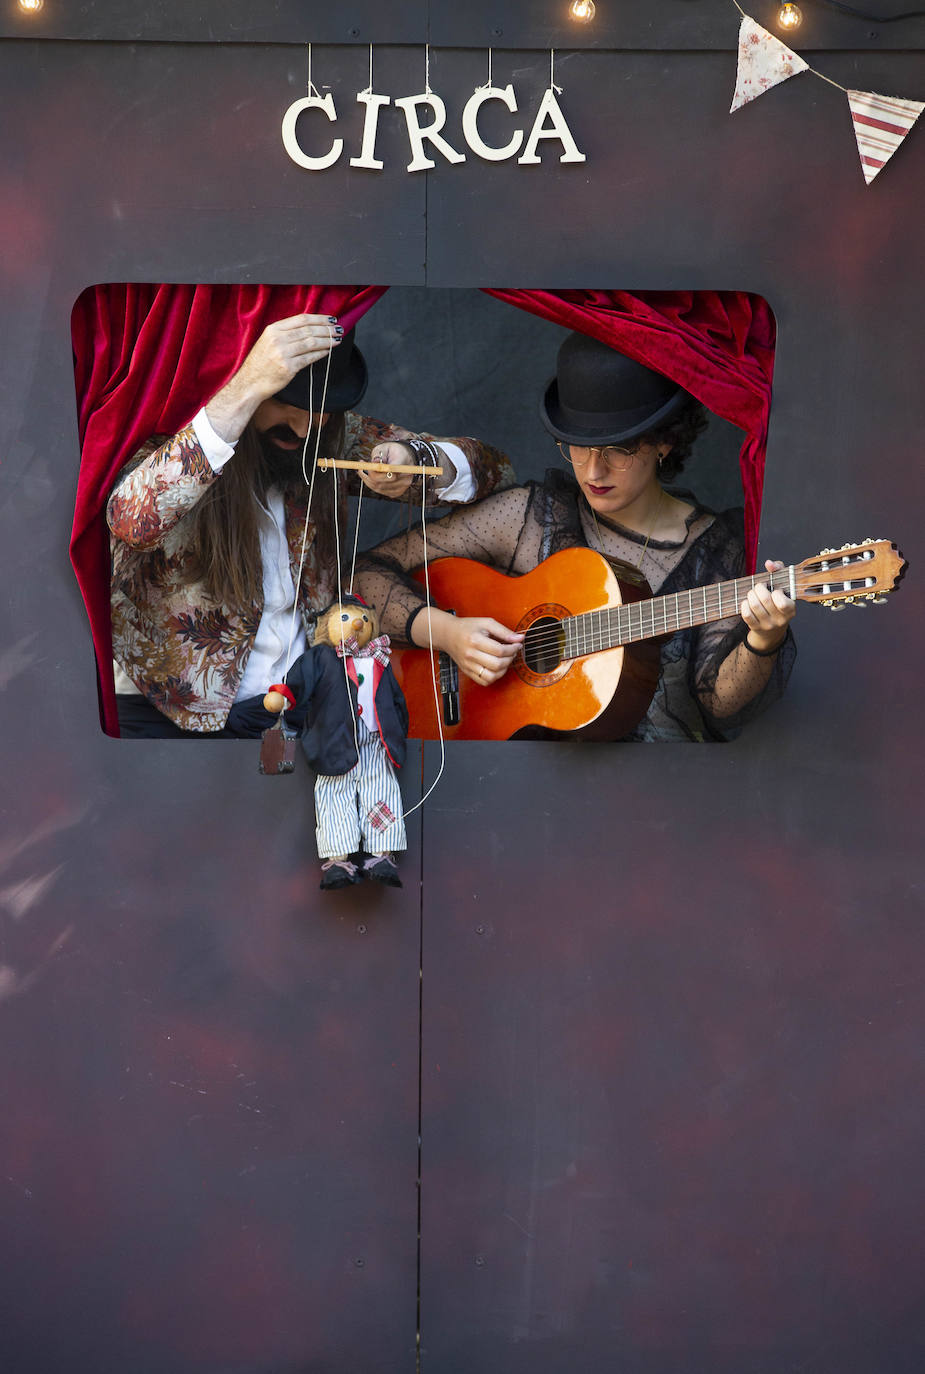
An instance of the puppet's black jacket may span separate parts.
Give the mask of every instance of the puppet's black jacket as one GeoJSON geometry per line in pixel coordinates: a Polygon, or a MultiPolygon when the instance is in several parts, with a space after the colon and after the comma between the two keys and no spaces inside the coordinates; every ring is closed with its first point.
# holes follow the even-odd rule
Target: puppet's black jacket
{"type": "Polygon", "coordinates": [[[401,767],[406,757],[408,713],[404,695],[390,666],[385,667],[372,658],[348,658],[342,661],[330,645],[315,645],[300,656],[287,675],[287,684],[296,696],[298,717],[304,710],[303,747],[313,771],[326,775],[341,775],[356,766],[358,758],[354,733],[354,713],[360,719],[357,674],[373,673],[376,724],[388,756],[396,767],[401,767]]]}

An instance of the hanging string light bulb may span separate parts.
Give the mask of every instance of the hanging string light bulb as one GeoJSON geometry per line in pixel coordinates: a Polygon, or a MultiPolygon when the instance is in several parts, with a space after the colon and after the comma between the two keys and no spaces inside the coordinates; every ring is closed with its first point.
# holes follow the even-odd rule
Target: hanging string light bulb
{"type": "Polygon", "coordinates": [[[18,0],[18,6],[21,11],[29,14],[36,13],[42,9],[44,4],[44,0],[18,0]]]}
{"type": "Polygon", "coordinates": [[[572,0],[569,9],[569,16],[575,21],[581,23],[590,23],[594,18],[596,11],[594,0],[572,0]]]}
{"type": "Polygon", "coordinates": [[[802,12],[796,3],[783,3],[779,9],[777,18],[779,27],[790,32],[800,27],[803,17],[802,12]]]}

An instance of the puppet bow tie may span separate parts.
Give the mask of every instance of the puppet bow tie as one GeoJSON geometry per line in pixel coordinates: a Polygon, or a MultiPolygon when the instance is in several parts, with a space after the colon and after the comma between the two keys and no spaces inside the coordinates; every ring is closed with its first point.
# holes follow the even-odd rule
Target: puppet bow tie
{"type": "Polygon", "coordinates": [[[391,651],[389,635],[382,635],[371,640],[363,648],[359,647],[355,638],[351,637],[342,642],[338,642],[335,647],[338,657],[372,657],[384,667],[388,667],[391,651]]]}

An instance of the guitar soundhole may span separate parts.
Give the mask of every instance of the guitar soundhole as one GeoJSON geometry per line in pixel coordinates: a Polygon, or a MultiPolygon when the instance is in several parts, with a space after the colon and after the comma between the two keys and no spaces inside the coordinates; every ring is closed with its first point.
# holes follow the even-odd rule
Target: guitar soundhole
{"type": "Polygon", "coordinates": [[[552,617],[543,617],[533,622],[526,632],[522,653],[527,667],[533,672],[540,676],[553,672],[562,661],[564,645],[564,634],[560,622],[552,617]]]}

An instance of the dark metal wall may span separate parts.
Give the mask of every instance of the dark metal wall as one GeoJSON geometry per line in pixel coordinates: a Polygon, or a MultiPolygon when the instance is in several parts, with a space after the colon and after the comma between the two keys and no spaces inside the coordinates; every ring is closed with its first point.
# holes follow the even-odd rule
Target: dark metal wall
{"type": "MultiPolygon", "coordinates": [[[[420,92],[429,25],[432,86],[447,98],[451,129],[487,65],[532,110],[548,80],[548,41],[571,49],[553,10],[500,6],[340,10],[276,6],[270,20],[162,5],[152,32],[97,4],[58,13],[48,0],[34,34],[8,10],[0,26],[0,300],[0,544],[3,560],[4,827],[0,851],[0,1220],[7,1260],[1,1302],[5,1358],[14,1370],[243,1374],[414,1369],[418,1292],[424,1368],[558,1374],[581,1363],[653,1374],[803,1369],[901,1374],[921,1367],[920,833],[920,556],[923,268],[919,225],[925,158],[916,130],[872,188],[864,187],[843,95],[805,75],[728,118],[738,14],[730,3],[665,0],[602,18],[605,28],[557,58],[556,80],[585,165],[466,164],[409,176],[403,127],[383,118],[384,173],[304,173],[285,157],[277,134],[283,108],[303,90],[309,37],[316,82],[333,88],[350,138],[374,41],[377,91],[420,92]],[[267,783],[250,745],[121,743],[99,733],[90,639],[66,554],[78,462],[68,331],[70,305],[88,283],[111,280],[344,281],[426,286],[745,288],[767,296],[780,327],[761,554],[795,558],[870,534],[900,541],[913,571],[890,606],[836,617],[802,609],[797,673],[786,701],[729,748],[454,745],[438,790],[414,821],[403,892],[317,896],[308,773],[267,783]],[[418,1264],[419,1079],[422,1201],[418,1264]]],[[[831,14],[806,36],[816,67],[847,86],[922,97],[921,22],[874,41],[831,14]]],[[[430,746],[406,770],[409,802],[438,767],[430,746]]]]}

